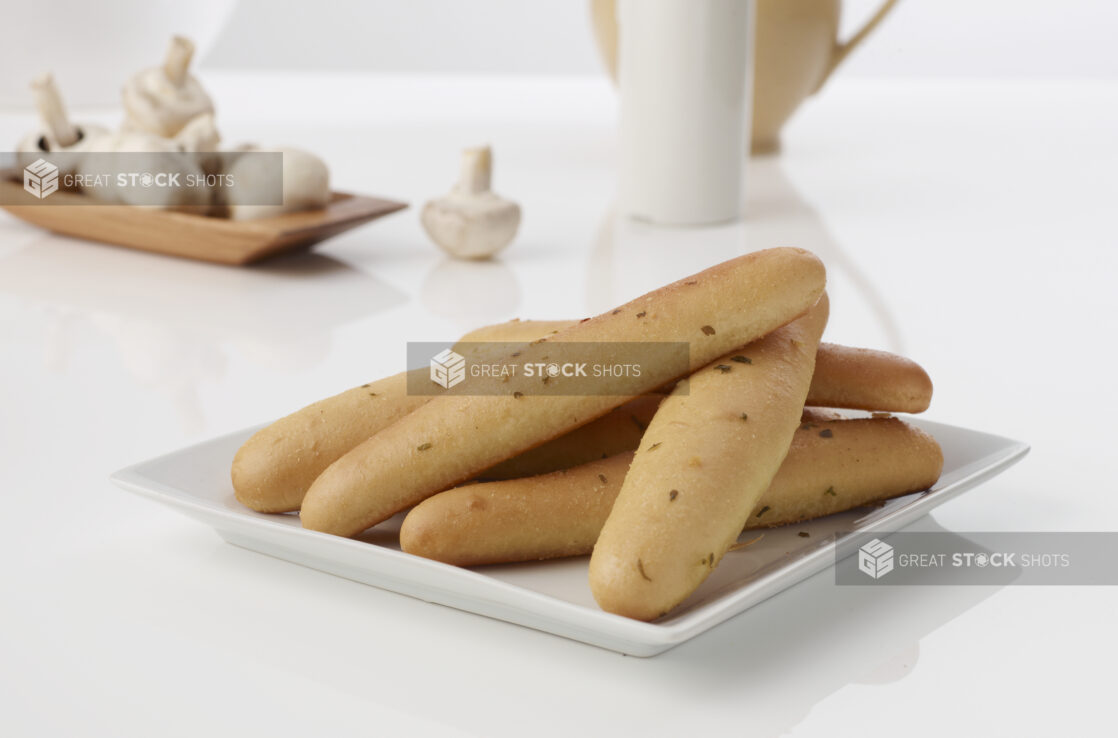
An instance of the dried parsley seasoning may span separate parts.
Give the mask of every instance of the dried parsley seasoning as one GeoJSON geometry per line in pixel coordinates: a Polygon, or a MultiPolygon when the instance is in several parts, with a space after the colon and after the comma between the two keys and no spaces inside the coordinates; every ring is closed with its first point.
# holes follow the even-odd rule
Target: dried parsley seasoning
{"type": "Polygon", "coordinates": [[[748,414],[744,412],[743,411],[740,415],[740,419],[743,421],[747,421],[748,419],[748,414]]]}
{"type": "Polygon", "coordinates": [[[701,327],[702,334],[709,336],[715,335],[716,331],[711,325],[705,325],[701,327]]]}
{"type": "Polygon", "coordinates": [[[805,422],[800,426],[800,430],[809,430],[818,427],[814,424],[809,422],[805,422]]]}
{"type": "Polygon", "coordinates": [[[622,312],[623,311],[619,308],[614,310],[610,313],[613,315],[616,315],[622,312]]]}
{"type": "Polygon", "coordinates": [[[377,393],[369,391],[368,394],[369,397],[376,397],[378,396],[377,393]]]}
{"type": "Polygon", "coordinates": [[[835,491],[833,486],[830,486],[824,493],[824,495],[828,495],[833,497],[837,497],[837,495],[835,491]]]}
{"type": "Polygon", "coordinates": [[[371,386],[371,383],[366,383],[360,386],[363,389],[367,388],[371,386]]]}
{"type": "Polygon", "coordinates": [[[736,355],[732,357],[731,356],[731,360],[738,363],[748,364],[752,364],[752,360],[748,357],[741,355],[736,355]]]}
{"type": "Polygon", "coordinates": [[[632,414],[630,416],[631,421],[636,425],[638,429],[642,431],[646,431],[647,425],[640,420],[638,417],[632,414]]]}
{"type": "Polygon", "coordinates": [[[643,311],[638,312],[636,315],[637,318],[642,318],[646,316],[648,312],[641,310],[643,311]]]}
{"type": "Polygon", "coordinates": [[[607,483],[607,477],[603,474],[599,473],[598,476],[599,480],[603,483],[607,483]]]}
{"type": "Polygon", "coordinates": [[[732,369],[731,365],[726,364],[719,364],[714,368],[722,373],[729,373],[732,369]]]}
{"type": "Polygon", "coordinates": [[[800,531],[797,533],[798,537],[805,538],[809,537],[810,533],[806,531],[800,531]]]}
{"type": "Polygon", "coordinates": [[[669,501],[674,501],[678,496],[679,492],[676,488],[669,491],[669,501]]]}
{"type": "Polygon", "coordinates": [[[661,442],[655,442],[646,450],[650,452],[654,450],[661,446],[661,442]]]}
{"type": "Polygon", "coordinates": [[[829,428],[823,430],[819,432],[819,436],[823,438],[833,438],[833,431],[829,428]]]}
{"type": "Polygon", "coordinates": [[[758,518],[762,517],[766,512],[770,511],[771,507],[766,505],[761,508],[758,512],[756,516],[758,518]]]}
{"type": "Polygon", "coordinates": [[[424,442],[417,447],[417,451],[425,451],[431,449],[433,444],[430,442],[424,442]]]}
{"type": "Polygon", "coordinates": [[[694,285],[698,284],[698,280],[689,280],[683,283],[686,285],[694,285]]]}
{"type": "Polygon", "coordinates": [[[524,395],[522,392],[518,391],[514,391],[513,395],[514,399],[519,399],[523,397],[524,395]]]}
{"type": "Polygon", "coordinates": [[[709,563],[710,568],[714,569],[715,559],[714,554],[710,553],[707,560],[709,563]]]}
{"type": "Polygon", "coordinates": [[[637,560],[637,567],[642,577],[647,581],[651,582],[652,580],[647,574],[644,569],[642,560],[639,557],[637,560]]]}

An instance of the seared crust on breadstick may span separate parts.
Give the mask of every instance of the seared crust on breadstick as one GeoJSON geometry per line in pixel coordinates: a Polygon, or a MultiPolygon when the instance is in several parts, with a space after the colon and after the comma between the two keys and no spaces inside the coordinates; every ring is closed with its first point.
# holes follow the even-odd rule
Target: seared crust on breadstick
{"type": "Polygon", "coordinates": [[[662,403],[643,438],[622,487],[591,556],[589,574],[591,592],[605,611],[641,620],[654,620],[679,604],[703,582],[735,540],[784,460],[799,422],[812,375],[816,351],[829,311],[825,295],[805,316],[695,372],[662,403]]]}
{"type": "Polygon", "coordinates": [[[925,411],[930,405],[933,389],[930,377],[920,365],[907,358],[881,351],[830,344],[822,344],[819,349],[809,402],[818,406],[893,412],[918,413],[925,411]]]}
{"type": "MultiPolygon", "coordinates": [[[[459,566],[527,561],[590,554],[612,507],[634,454],[626,452],[569,469],[533,477],[457,487],[429,498],[409,512],[399,532],[403,551],[459,566]]],[[[937,442],[923,431],[896,418],[843,418],[832,413],[807,411],[803,417],[784,462],[749,517],[746,528],[772,527],[808,520],[929,488],[938,480],[944,460],[937,442]]]]}
{"type": "MultiPolygon", "coordinates": [[[[302,524],[309,529],[350,536],[496,464],[603,415],[611,409],[678,378],[679,368],[656,364],[636,378],[603,382],[609,394],[568,396],[513,393],[514,383],[509,383],[507,394],[476,396],[450,393],[436,397],[336,460],[311,486],[302,506],[302,524]]],[[[805,312],[821,295],[826,276],[822,263],[810,252],[784,247],[742,256],[650,293],[616,309],[559,332],[557,341],[608,344],[615,342],[689,342],[691,371],[738,346],[756,340],[805,312]]],[[[537,341],[523,350],[522,363],[544,363],[553,346],[537,341]]]]}
{"type": "MultiPolygon", "coordinates": [[[[363,441],[430,400],[428,396],[407,394],[408,372],[404,372],[351,389],[303,408],[258,431],[237,452],[230,470],[237,501],[259,512],[284,512],[298,510],[309,486],[329,465],[363,441]]],[[[462,347],[463,343],[491,341],[531,341],[569,324],[565,321],[516,321],[484,327],[465,335],[455,348],[467,354],[485,348],[481,346],[462,347]]],[[[413,370],[424,376],[426,370],[413,370]]]]}

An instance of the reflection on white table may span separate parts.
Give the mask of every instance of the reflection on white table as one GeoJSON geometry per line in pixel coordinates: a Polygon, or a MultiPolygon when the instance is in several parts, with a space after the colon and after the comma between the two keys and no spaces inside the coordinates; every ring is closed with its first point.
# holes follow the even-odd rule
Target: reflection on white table
{"type": "MultiPolygon", "coordinates": [[[[499,161],[495,186],[525,208],[521,235],[497,263],[474,270],[443,261],[410,210],[331,240],[312,253],[242,271],[211,267],[47,236],[0,214],[0,484],[5,496],[0,608],[0,735],[383,735],[797,735],[1092,735],[1109,722],[1111,674],[1104,655],[1118,649],[1112,618],[1118,597],[1112,588],[839,588],[825,571],[655,659],[636,659],[371,588],[227,545],[204,527],[114,489],[106,476],[131,463],[264,421],[403,366],[406,340],[451,340],[478,321],[584,316],[731,254],[784,243],[818,250],[829,269],[832,316],[826,340],[904,351],[927,367],[937,386],[929,418],[1028,441],[1033,449],[1024,463],[937,510],[919,525],[965,534],[969,530],[1104,530],[1118,527],[1107,391],[1118,354],[1106,328],[1118,309],[1113,163],[1118,160],[1118,86],[1104,83],[834,83],[792,122],[779,160],[754,160],[745,224],[707,231],[656,231],[613,219],[616,99],[603,80],[232,76],[210,79],[227,139],[299,144],[326,156],[340,189],[392,193],[415,204],[445,188],[445,165],[463,146],[491,142],[499,161]]],[[[2,115],[0,140],[15,140],[30,124],[29,116],[2,115]]]]}

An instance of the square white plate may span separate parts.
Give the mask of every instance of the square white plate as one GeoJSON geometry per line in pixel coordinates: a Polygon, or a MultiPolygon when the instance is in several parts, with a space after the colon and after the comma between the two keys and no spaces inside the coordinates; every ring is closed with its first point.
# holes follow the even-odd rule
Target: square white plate
{"type": "MultiPolygon", "coordinates": [[[[937,506],[1005,470],[1028,452],[1027,444],[994,435],[917,419],[905,418],[933,435],[944,449],[945,465],[941,479],[932,489],[890,501],[883,506],[863,508],[803,524],[768,530],[756,544],[727,554],[706,582],[681,606],[657,622],[643,623],[603,612],[595,605],[587,581],[587,557],[541,562],[464,569],[402,553],[396,541],[401,515],[352,540],[303,529],[296,515],[261,515],[241,506],[235,499],[228,472],[235,452],[256,428],[234,433],[123,469],[111,477],[120,487],[171,506],[211,526],[230,543],[359,582],[636,656],[652,656],[690,639],[834,563],[838,535],[896,531],[937,506]],[[809,538],[796,535],[807,530],[809,538]]],[[[756,538],[756,532],[746,531],[742,540],[756,538]]]]}

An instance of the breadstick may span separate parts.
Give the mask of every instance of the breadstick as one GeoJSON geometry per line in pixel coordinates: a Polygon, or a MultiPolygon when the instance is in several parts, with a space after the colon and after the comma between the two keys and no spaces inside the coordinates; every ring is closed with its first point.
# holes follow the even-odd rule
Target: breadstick
{"type": "Polygon", "coordinates": [[[564,329],[574,325],[578,321],[560,320],[521,320],[517,318],[506,322],[484,326],[464,334],[459,340],[458,344],[490,342],[526,342],[553,335],[564,329]]]}
{"type": "MultiPolygon", "coordinates": [[[[919,413],[927,410],[931,402],[933,387],[930,377],[920,365],[908,358],[884,351],[851,347],[830,343],[821,343],[817,353],[815,369],[807,401],[808,406],[838,408],[885,412],[919,413]]],[[[533,323],[539,326],[538,336],[556,333],[578,321],[524,321],[523,326],[533,323]]],[[[462,338],[462,342],[473,341],[500,340],[486,337],[487,327],[462,338]]]]}
{"type": "MultiPolygon", "coordinates": [[[[527,561],[590,554],[620,489],[634,454],[631,450],[573,468],[529,478],[474,484],[448,490],[425,500],[409,512],[400,530],[400,544],[405,552],[461,566],[527,561]]],[[[783,464],[748,518],[746,529],[778,526],[808,520],[929,488],[938,479],[944,460],[937,442],[923,431],[896,418],[836,418],[806,411],[783,464]]]]}
{"type": "MultiPolygon", "coordinates": [[[[817,301],[825,282],[825,269],[816,256],[800,249],[781,248],[742,256],[650,293],[616,309],[563,330],[556,337],[557,341],[593,343],[604,347],[621,342],[689,342],[689,366],[677,367],[652,362],[637,376],[601,380],[605,395],[545,395],[515,390],[522,382],[509,382],[507,393],[481,396],[449,393],[437,397],[340,457],[311,486],[302,505],[302,524],[307,528],[349,537],[502,461],[582,425],[637,396],[661,386],[731,350],[764,336],[805,312],[817,301]]],[[[556,347],[541,341],[524,348],[521,363],[544,363],[556,347]]]]}
{"type": "MultiPolygon", "coordinates": [[[[258,512],[285,512],[298,510],[308,487],[326,466],[387,425],[431,398],[406,395],[406,374],[399,374],[349,391],[314,404],[260,431],[240,450],[234,462],[233,481],[238,500],[258,512]],[[375,413],[371,413],[368,398],[381,398],[375,413]]],[[[821,344],[815,373],[808,399],[809,404],[882,411],[919,411],[915,404],[904,398],[913,397],[900,383],[926,375],[919,366],[904,358],[883,352],[821,344]],[[832,352],[849,360],[827,361],[827,355],[832,352]],[[826,376],[830,366],[842,372],[840,377],[826,376]]],[[[535,475],[582,464],[593,459],[635,449],[662,396],[652,395],[631,401],[596,420],[483,472],[484,479],[510,479],[535,475]]],[[[515,321],[483,327],[464,335],[455,348],[461,353],[467,343],[527,341],[556,334],[578,321],[515,321]]],[[[927,380],[923,404],[926,408],[931,386],[927,380]]]]}
{"type": "MultiPolygon", "coordinates": [[[[231,475],[236,497],[243,504],[259,512],[282,512],[298,510],[311,483],[332,463],[363,441],[431,399],[430,396],[407,393],[407,371],[344,392],[312,404],[265,427],[252,436],[238,451],[233,461],[231,475]]],[[[462,343],[493,341],[521,342],[533,340],[550,333],[559,322],[517,320],[482,328],[465,335],[455,349],[470,355],[485,349],[482,345],[462,347],[462,343]]],[[[423,375],[427,370],[412,370],[423,375]]]]}
{"type": "Polygon", "coordinates": [[[929,488],[939,479],[944,462],[941,448],[934,438],[918,428],[893,417],[847,418],[812,417],[811,412],[806,414],[795,434],[787,457],[772,485],[750,515],[747,528],[773,527],[811,519],[929,488]]]}
{"type": "MultiPolygon", "coordinates": [[[[932,393],[931,380],[921,366],[907,358],[887,352],[822,343],[818,349],[814,373],[807,400],[807,405],[884,412],[922,412],[929,406],[932,393]]],[[[488,480],[510,479],[535,475],[572,467],[598,458],[637,448],[644,428],[649,423],[661,396],[652,395],[621,406],[593,422],[519,455],[482,473],[481,478],[488,480]]]]}
{"type": "Polygon", "coordinates": [[[800,418],[811,380],[816,351],[829,313],[825,295],[806,315],[747,347],[719,359],[690,376],[662,403],[644,436],[591,556],[589,572],[590,589],[602,610],[640,620],[653,620],[675,607],[702,583],[735,540],[787,454],[800,418]]]}
{"type": "Polygon", "coordinates": [[[881,351],[824,343],[819,347],[809,400],[809,404],[820,406],[893,412],[920,413],[928,408],[932,395],[932,382],[925,370],[917,363],[900,356],[881,351]]]}
{"type": "Polygon", "coordinates": [[[569,468],[635,449],[664,396],[653,394],[637,398],[584,425],[548,442],[517,455],[480,473],[479,478],[487,480],[517,479],[569,468]]]}

